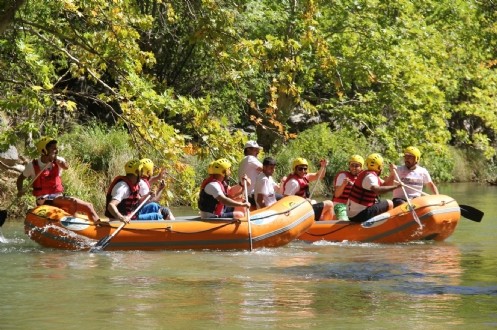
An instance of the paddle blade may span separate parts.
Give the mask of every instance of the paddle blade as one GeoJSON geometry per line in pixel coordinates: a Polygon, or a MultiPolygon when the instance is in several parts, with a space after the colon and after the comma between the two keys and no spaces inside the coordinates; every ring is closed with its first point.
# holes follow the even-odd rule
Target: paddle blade
{"type": "Polygon", "coordinates": [[[90,250],[91,253],[93,253],[101,251],[108,245],[112,237],[111,235],[107,235],[96,243],[90,250]]]}
{"type": "Polygon", "coordinates": [[[4,223],[7,217],[7,210],[0,210],[0,227],[3,226],[4,223]]]}
{"type": "Polygon", "coordinates": [[[484,215],[484,212],[468,205],[459,205],[461,211],[461,215],[466,218],[472,221],[479,222],[481,222],[484,215]]]}

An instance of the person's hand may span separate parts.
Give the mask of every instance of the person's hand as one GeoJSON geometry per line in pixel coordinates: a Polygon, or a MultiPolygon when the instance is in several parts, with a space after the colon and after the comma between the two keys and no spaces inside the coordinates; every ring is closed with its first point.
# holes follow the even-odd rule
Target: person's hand
{"type": "Polygon", "coordinates": [[[164,180],[162,179],[159,184],[158,188],[158,192],[162,191],[165,187],[166,185],[164,180]]]}
{"type": "Polygon", "coordinates": [[[246,181],[248,186],[252,185],[251,184],[251,181],[246,174],[242,177],[242,186],[244,186],[243,183],[243,181],[246,181]]]}
{"type": "Polygon", "coordinates": [[[239,205],[246,208],[250,208],[251,206],[250,202],[246,201],[242,202],[242,205],[239,205]]]}
{"type": "Polygon", "coordinates": [[[159,173],[157,178],[160,180],[162,180],[167,173],[166,169],[161,169],[160,168],[159,173]]]}
{"type": "Polygon", "coordinates": [[[394,172],[392,171],[397,170],[397,165],[393,163],[390,163],[389,166],[390,172],[394,172]]]}
{"type": "Polygon", "coordinates": [[[118,216],[118,220],[125,223],[129,223],[130,222],[130,218],[127,216],[125,216],[121,214],[118,216]]]}
{"type": "Polygon", "coordinates": [[[325,159],[321,159],[320,162],[320,166],[322,167],[326,167],[328,165],[328,161],[325,159]]]}

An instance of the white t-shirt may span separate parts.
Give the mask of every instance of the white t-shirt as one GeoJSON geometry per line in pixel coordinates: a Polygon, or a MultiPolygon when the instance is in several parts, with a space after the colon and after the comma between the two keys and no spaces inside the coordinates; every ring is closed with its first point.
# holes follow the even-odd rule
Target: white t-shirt
{"type": "Polygon", "coordinates": [[[139,183],[139,192],[140,196],[144,196],[148,194],[150,192],[150,188],[148,184],[143,180],[140,180],[139,183]]]}
{"type": "Polygon", "coordinates": [[[248,193],[251,194],[254,192],[256,178],[261,172],[257,168],[262,168],[262,164],[256,157],[251,155],[246,155],[243,159],[240,164],[238,173],[239,181],[240,183],[242,178],[245,173],[251,181],[251,185],[247,187],[248,193]]]}
{"type": "Polygon", "coordinates": [[[267,177],[264,173],[260,173],[256,179],[254,191],[254,197],[257,204],[257,208],[262,208],[257,202],[257,195],[260,194],[264,195],[263,200],[264,198],[265,205],[268,206],[273,205],[276,201],[275,190],[274,190],[277,185],[272,177],[272,176],[267,177]]]}
{"type": "MultiPolygon", "coordinates": [[[[423,186],[428,183],[432,182],[431,176],[427,170],[423,167],[416,165],[415,169],[410,170],[404,165],[397,167],[397,172],[400,178],[403,183],[421,191],[423,190],[423,186]]],[[[407,194],[410,199],[421,196],[421,193],[415,191],[405,186],[404,188],[407,194]]],[[[401,186],[393,191],[393,198],[400,198],[405,199],[405,196],[403,192],[401,186]]]]}
{"type": "Polygon", "coordinates": [[[340,187],[343,183],[344,181],[347,177],[346,173],[343,173],[343,172],[339,174],[336,179],[335,186],[336,187],[340,187]]]}
{"type": "MultiPolygon", "coordinates": [[[[225,195],[219,183],[217,182],[211,182],[206,185],[204,189],[206,193],[214,197],[215,198],[219,197],[221,195],[225,195]]],[[[210,212],[200,211],[201,218],[210,218],[215,216],[215,214],[210,212]]]]}
{"type": "Polygon", "coordinates": [[[298,181],[294,178],[290,178],[285,184],[283,194],[286,195],[294,195],[300,190],[300,186],[298,181]]]}
{"type": "MultiPolygon", "coordinates": [[[[34,179],[36,175],[35,172],[34,167],[32,162],[28,162],[25,166],[25,167],[22,173],[24,177],[34,179]]],[[[59,166],[59,176],[62,172],[62,169],[61,164],[65,163],[65,159],[62,157],[56,156],[56,161],[59,166]]],[[[40,158],[37,161],[41,171],[42,170],[43,170],[47,164],[42,162],[40,158]]],[[[49,164],[47,168],[49,171],[52,167],[52,163],[47,163],[49,164]]]]}
{"type": "MultiPolygon", "coordinates": [[[[363,189],[371,190],[372,185],[381,186],[381,182],[379,178],[379,177],[372,173],[368,173],[363,179],[362,184],[363,189]]],[[[347,213],[349,217],[353,217],[355,216],[362,211],[368,207],[365,206],[360,204],[353,201],[349,199],[347,203],[347,213]]]]}
{"type": "Polygon", "coordinates": [[[112,199],[112,200],[116,200],[120,202],[125,199],[126,199],[130,196],[131,192],[127,183],[123,181],[119,181],[113,188],[111,193],[112,199]]]}

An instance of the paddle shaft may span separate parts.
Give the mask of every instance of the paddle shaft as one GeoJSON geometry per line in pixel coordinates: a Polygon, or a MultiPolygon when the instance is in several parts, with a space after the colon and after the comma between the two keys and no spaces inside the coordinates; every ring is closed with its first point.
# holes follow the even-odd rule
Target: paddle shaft
{"type": "MultiPolygon", "coordinates": [[[[97,244],[90,249],[90,252],[93,252],[97,250],[101,250],[105,248],[116,235],[122,230],[127,223],[128,222],[123,222],[112,234],[105,237],[97,242],[97,244]]],[[[128,216],[130,220],[146,203],[150,199],[151,195],[149,194],[142,202],[142,203],[128,216]]]]}
{"type": "MultiPolygon", "coordinates": [[[[252,235],[250,217],[250,208],[247,208],[247,216],[248,228],[250,247],[250,251],[254,250],[253,249],[252,235]]],[[[247,184],[247,182],[246,180],[242,180],[244,181],[244,190],[246,201],[250,200],[249,199],[247,184]]]]}
{"type": "MultiPolygon", "coordinates": [[[[461,211],[461,215],[466,218],[473,221],[477,222],[481,222],[482,219],[484,215],[484,212],[471,206],[467,205],[459,205],[461,211]]],[[[420,193],[425,196],[429,196],[429,194],[413,187],[402,183],[402,185],[412,190],[420,193]]]]}
{"type": "Polygon", "coordinates": [[[321,178],[321,174],[323,173],[320,173],[321,167],[318,171],[319,175],[318,173],[318,179],[317,177],[316,182],[313,187],[312,191],[311,191],[309,196],[308,199],[311,199],[313,194],[314,194],[315,191],[319,181],[321,178]]]}
{"type": "Polygon", "coordinates": [[[396,169],[394,168],[393,170],[397,181],[401,183],[401,188],[406,199],[410,209],[413,215],[414,219],[418,224],[421,229],[422,227],[422,225],[420,220],[412,205],[408,195],[405,189],[404,185],[400,179],[396,169]]]}

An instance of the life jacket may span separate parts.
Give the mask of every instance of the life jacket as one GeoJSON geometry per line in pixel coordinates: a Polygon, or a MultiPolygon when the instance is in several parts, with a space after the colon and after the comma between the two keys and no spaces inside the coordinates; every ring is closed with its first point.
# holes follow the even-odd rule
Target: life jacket
{"type": "Polygon", "coordinates": [[[373,205],[375,203],[378,196],[375,192],[363,188],[362,184],[364,177],[368,174],[373,174],[378,178],[378,174],[374,171],[365,170],[360,173],[355,180],[354,184],[351,189],[349,199],[357,203],[368,207],[373,205]]]}
{"type": "MultiPolygon", "coordinates": [[[[115,217],[108,211],[108,206],[112,199],[112,191],[114,187],[118,182],[123,181],[127,184],[130,190],[130,196],[120,202],[117,206],[118,211],[125,216],[131,214],[135,209],[137,205],[140,198],[139,193],[139,181],[134,185],[129,178],[125,176],[117,176],[112,182],[107,192],[106,197],[106,202],[105,215],[111,218],[115,217]]],[[[136,213],[131,219],[136,219],[137,215],[136,213]]]]}
{"type": "MultiPolygon", "coordinates": [[[[37,197],[50,194],[62,193],[64,189],[63,188],[61,179],[60,174],[60,169],[58,163],[53,161],[51,169],[44,169],[42,173],[34,180],[32,184],[33,188],[32,194],[37,197]]],[[[39,174],[41,170],[37,160],[33,160],[32,163],[34,168],[35,176],[39,174]]]]}
{"type": "Polygon", "coordinates": [[[208,184],[212,182],[216,182],[220,185],[222,190],[225,195],[227,194],[227,190],[228,184],[224,181],[220,181],[212,177],[208,177],[202,182],[198,204],[199,209],[204,212],[214,213],[216,216],[220,216],[222,213],[225,205],[220,202],[211,195],[205,192],[205,188],[208,184]]]}
{"type": "Polygon", "coordinates": [[[293,173],[288,175],[283,185],[284,188],[290,179],[295,179],[299,183],[299,187],[300,187],[299,191],[295,193],[295,195],[307,198],[308,197],[310,196],[309,187],[309,181],[307,177],[308,176],[301,177],[296,174],[293,173]]]}
{"type": "Polygon", "coordinates": [[[357,177],[358,176],[354,176],[351,172],[347,171],[342,171],[337,173],[334,180],[334,187],[336,187],[337,183],[337,179],[342,173],[346,175],[346,177],[351,181],[345,187],[342,193],[338,198],[334,196],[332,201],[335,203],[339,203],[346,204],[348,199],[354,183],[357,177]]]}

